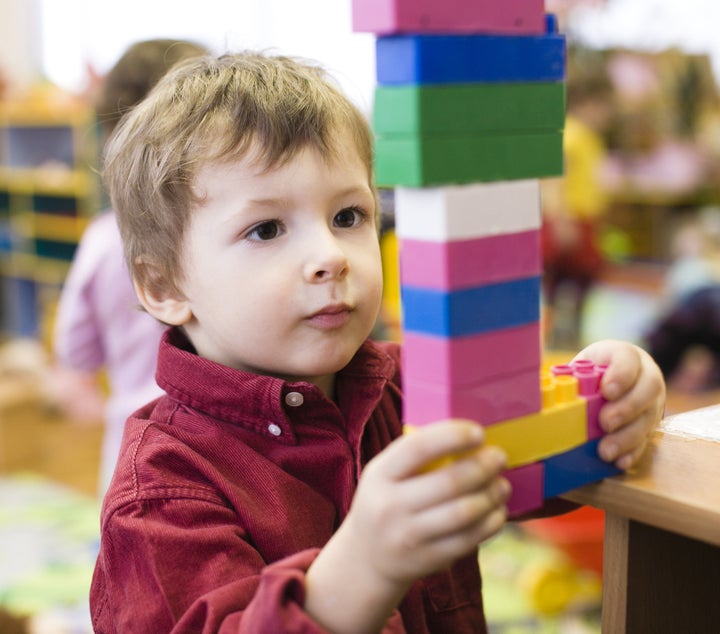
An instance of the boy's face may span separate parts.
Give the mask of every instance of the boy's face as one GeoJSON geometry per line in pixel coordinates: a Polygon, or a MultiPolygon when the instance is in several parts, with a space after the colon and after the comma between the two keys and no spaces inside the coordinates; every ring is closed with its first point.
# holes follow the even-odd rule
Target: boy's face
{"type": "Polygon", "coordinates": [[[307,380],[330,392],[334,374],[346,365],[371,331],[379,311],[382,289],[381,263],[375,217],[375,202],[367,171],[356,152],[347,152],[336,162],[326,164],[318,151],[308,146],[283,166],[266,171],[254,164],[251,156],[229,164],[211,164],[202,168],[195,183],[204,201],[193,213],[185,236],[180,297],[167,296],[154,302],[161,314],[146,306],[160,320],[183,326],[199,355],[232,367],[291,380],[307,380]]]}

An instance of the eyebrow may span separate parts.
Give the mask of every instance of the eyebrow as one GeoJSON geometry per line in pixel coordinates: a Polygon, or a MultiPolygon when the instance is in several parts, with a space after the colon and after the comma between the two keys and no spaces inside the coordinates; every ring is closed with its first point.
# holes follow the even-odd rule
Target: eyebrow
{"type": "Polygon", "coordinates": [[[338,197],[354,194],[367,194],[372,196],[372,188],[368,185],[364,185],[360,186],[353,186],[346,189],[338,193],[338,197]]]}
{"type": "MultiPolygon", "coordinates": [[[[289,206],[292,203],[290,199],[281,197],[275,198],[269,197],[267,198],[255,198],[247,200],[245,207],[261,207],[280,208],[289,206]]],[[[371,186],[362,186],[351,186],[334,193],[332,196],[333,199],[337,199],[352,195],[362,195],[373,196],[371,186]]]]}
{"type": "Polygon", "coordinates": [[[287,207],[290,205],[290,201],[285,198],[262,198],[258,199],[250,199],[246,201],[244,207],[261,207],[278,208],[287,207]]]}

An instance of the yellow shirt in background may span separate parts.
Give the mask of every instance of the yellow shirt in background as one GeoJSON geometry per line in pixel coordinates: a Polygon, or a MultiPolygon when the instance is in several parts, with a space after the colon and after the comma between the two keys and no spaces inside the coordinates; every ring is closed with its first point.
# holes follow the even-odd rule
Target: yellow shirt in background
{"type": "Polygon", "coordinates": [[[606,212],[608,200],[600,175],[600,171],[607,154],[606,148],[602,137],[588,126],[569,114],[566,119],[564,135],[565,173],[562,184],[565,211],[568,216],[583,219],[597,218],[606,212]]]}

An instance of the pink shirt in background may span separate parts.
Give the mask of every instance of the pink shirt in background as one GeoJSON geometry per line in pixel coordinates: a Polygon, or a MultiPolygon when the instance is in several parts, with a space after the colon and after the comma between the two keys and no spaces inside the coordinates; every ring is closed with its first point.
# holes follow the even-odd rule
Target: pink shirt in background
{"type": "Polygon", "coordinates": [[[56,318],[54,334],[54,353],[59,364],[80,372],[95,372],[104,368],[107,372],[110,391],[105,413],[106,425],[101,459],[100,490],[105,491],[114,470],[125,421],[131,413],[162,393],[154,379],[159,341],[164,327],[148,314],[141,310],[124,259],[121,239],[114,214],[106,211],[92,221],[83,235],[62,292],[56,318]]]}

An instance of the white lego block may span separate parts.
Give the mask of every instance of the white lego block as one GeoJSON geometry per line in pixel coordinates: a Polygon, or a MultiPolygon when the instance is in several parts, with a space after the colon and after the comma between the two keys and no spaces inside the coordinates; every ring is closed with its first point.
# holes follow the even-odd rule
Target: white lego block
{"type": "Polygon", "coordinates": [[[540,181],[535,179],[425,188],[415,188],[397,187],[395,191],[395,213],[396,233],[399,238],[442,242],[454,240],[477,238],[519,232],[541,227],[540,181]]]}

